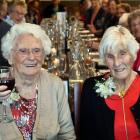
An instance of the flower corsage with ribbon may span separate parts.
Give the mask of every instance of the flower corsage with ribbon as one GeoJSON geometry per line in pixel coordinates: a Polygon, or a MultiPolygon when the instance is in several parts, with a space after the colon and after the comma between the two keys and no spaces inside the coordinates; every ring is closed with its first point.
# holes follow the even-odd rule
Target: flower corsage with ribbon
{"type": "Polygon", "coordinates": [[[20,98],[19,94],[17,92],[15,87],[11,92],[9,96],[6,100],[3,100],[2,104],[6,106],[9,106],[14,103],[14,102],[19,100],[20,98]]]}
{"type": "Polygon", "coordinates": [[[106,98],[112,95],[113,95],[114,91],[115,91],[116,87],[114,83],[113,79],[110,75],[108,78],[101,78],[103,79],[99,81],[95,81],[98,83],[95,84],[95,88],[97,93],[100,97],[106,98]]]}

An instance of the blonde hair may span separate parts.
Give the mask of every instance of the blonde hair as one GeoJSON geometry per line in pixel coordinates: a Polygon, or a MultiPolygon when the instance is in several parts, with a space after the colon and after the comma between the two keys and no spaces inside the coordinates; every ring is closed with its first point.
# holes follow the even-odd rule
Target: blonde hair
{"type": "Polygon", "coordinates": [[[130,13],[124,13],[119,19],[119,23],[118,24],[124,27],[128,28],[128,18],[130,13]]]}

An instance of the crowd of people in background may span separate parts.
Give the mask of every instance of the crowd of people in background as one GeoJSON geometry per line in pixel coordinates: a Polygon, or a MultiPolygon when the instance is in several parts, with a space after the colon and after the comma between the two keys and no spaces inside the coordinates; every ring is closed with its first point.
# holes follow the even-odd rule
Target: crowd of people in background
{"type": "Polygon", "coordinates": [[[124,13],[128,13],[131,12],[131,6],[127,3],[120,3],[119,1],[113,0],[104,0],[100,1],[96,0],[83,0],[81,4],[82,4],[83,7],[87,7],[85,9],[85,13],[83,13],[84,18],[85,28],[89,29],[89,30],[95,34],[97,34],[97,36],[101,37],[106,29],[111,26],[119,24],[118,23],[120,18],[124,13]],[[89,5],[91,6],[86,6],[89,5]]]}
{"type": "Polygon", "coordinates": [[[70,15],[74,16],[79,20],[83,22],[86,29],[88,29],[98,37],[102,37],[103,34],[106,29],[111,26],[119,24],[122,24],[122,16],[125,15],[123,18],[127,18],[129,14],[132,10],[133,9],[131,5],[125,2],[121,2],[118,0],[81,0],[77,6],[73,12],[66,7],[61,1],[62,0],[53,0],[48,3],[48,4],[44,5],[43,6],[39,0],[25,0],[27,1],[21,0],[18,1],[14,0],[12,1],[7,3],[7,1],[5,0],[1,0],[1,6],[3,2],[4,3],[0,11],[0,16],[3,16],[0,18],[4,18],[4,22],[5,21],[12,26],[16,23],[25,22],[37,24],[40,24],[43,18],[50,18],[55,16],[57,12],[69,12],[68,15],[70,15]]]}
{"type": "MultiPolygon", "coordinates": [[[[87,27],[89,25],[94,24],[95,28],[99,29],[97,28],[102,25],[97,25],[100,23],[100,24],[103,23],[106,18],[108,18],[108,14],[111,16],[116,16],[119,18],[125,13],[130,13],[132,9],[131,5],[125,2],[121,2],[118,0],[81,0],[77,6],[73,12],[68,9],[69,8],[60,1],[62,0],[53,0],[48,3],[49,4],[44,5],[43,6],[39,0],[29,0],[23,1],[25,0],[18,0],[23,3],[25,4],[18,4],[26,7],[26,11],[22,12],[22,15],[25,16],[26,23],[27,22],[38,24],[40,24],[42,18],[49,18],[53,17],[56,13],[57,12],[65,12],[63,11],[69,12],[75,16],[80,16],[79,19],[80,20],[81,20],[86,24],[83,26],[87,27]],[[101,20],[101,23],[99,22],[99,23],[96,21],[101,20]],[[76,13],[79,12],[79,14],[76,13]]],[[[10,16],[12,10],[11,5],[14,5],[12,4],[18,2],[14,0],[9,2],[8,1],[8,6],[6,3],[6,5],[2,11],[2,8],[0,14],[4,14],[4,12],[6,13],[5,18],[8,20],[7,18],[10,16]]],[[[116,19],[113,25],[117,24],[117,19],[116,19]]],[[[7,3],[6,1],[7,0],[1,0],[1,4],[4,1],[7,3]]],[[[22,9],[19,10],[23,11],[22,9]]]]}
{"type": "Polygon", "coordinates": [[[18,0],[18,1],[14,0],[10,2],[8,2],[5,0],[1,0],[1,4],[0,5],[3,5],[1,9],[0,10],[0,18],[11,26],[12,26],[16,23],[26,22],[31,23],[37,24],[39,25],[44,18],[50,18],[55,17],[56,13],[59,12],[68,12],[67,15],[74,16],[80,21],[84,23],[84,28],[89,30],[98,37],[102,37],[102,36],[104,32],[108,27],[120,24],[126,27],[128,26],[127,22],[123,20],[127,20],[129,14],[134,8],[129,4],[125,2],[121,2],[118,0],[81,0],[77,6],[73,12],[66,7],[61,1],[62,0],[53,0],[48,3],[48,4],[44,5],[43,6],[39,0],[25,0],[27,1],[22,0],[18,0]]]}

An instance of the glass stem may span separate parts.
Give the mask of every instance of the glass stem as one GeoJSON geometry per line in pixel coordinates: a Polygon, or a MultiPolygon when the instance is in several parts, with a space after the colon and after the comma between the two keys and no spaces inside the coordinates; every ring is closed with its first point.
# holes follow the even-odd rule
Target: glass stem
{"type": "Polygon", "coordinates": [[[3,105],[3,120],[6,120],[7,115],[6,110],[6,105],[3,105]]]}

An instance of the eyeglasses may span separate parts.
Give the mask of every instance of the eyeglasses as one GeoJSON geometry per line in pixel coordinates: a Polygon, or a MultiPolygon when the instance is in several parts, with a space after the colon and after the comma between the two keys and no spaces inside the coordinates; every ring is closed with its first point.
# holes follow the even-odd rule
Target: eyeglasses
{"type": "Polygon", "coordinates": [[[27,56],[31,53],[35,56],[41,56],[43,54],[44,50],[41,48],[34,48],[30,49],[24,48],[20,48],[15,50],[14,48],[13,51],[16,51],[19,55],[23,56],[27,56]]]}

